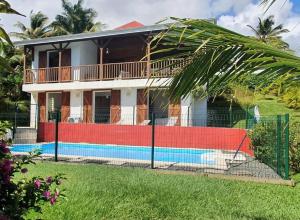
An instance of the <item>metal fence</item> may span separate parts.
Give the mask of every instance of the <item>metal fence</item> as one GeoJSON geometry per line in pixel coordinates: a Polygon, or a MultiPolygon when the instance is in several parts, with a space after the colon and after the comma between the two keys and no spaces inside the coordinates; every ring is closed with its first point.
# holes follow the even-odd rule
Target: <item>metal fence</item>
{"type": "MultiPolygon", "coordinates": [[[[38,123],[38,144],[13,145],[12,151],[17,154],[28,152],[36,148],[41,149],[43,157],[59,161],[84,162],[88,163],[92,162],[110,165],[141,167],[157,169],[180,170],[185,170],[199,172],[238,175],[265,178],[281,178],[288,179],[289,175],[289,120],[288,115],[280,116],[270,116],[257,118],[246,112],[219,113],[195,116],[182,115],[175,117],[152,113],[147,120],[147,123],[135,124],[117,122],[108,124],[100,123],[81,123],[80,121],[60,122],[60,115],[58,111],[52,121],[38,123]]],[[[124,121],[132,121],[132,115],[120,115],[124,121]]]]}

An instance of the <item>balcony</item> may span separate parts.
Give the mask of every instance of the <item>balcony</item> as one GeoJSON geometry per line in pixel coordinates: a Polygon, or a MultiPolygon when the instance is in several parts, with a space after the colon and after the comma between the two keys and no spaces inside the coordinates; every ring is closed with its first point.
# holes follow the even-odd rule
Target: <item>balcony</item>
{"type": "Polygon", "coordinates": [[[182,59],[171,59],[173,60],[160,61],[149,63],[149,65],[147,61],[127,62],[119,63],[97,64],[90,65],[72,66],[67,66],[47,68],[31,69],[26,69],[24,72],[24,83],[26,84],[59,83],[63,83],[79,81],[83,82],[90,81],[120,80],[138,79],[151,78],[165,78],[172,77],[181,68],[186,64],[186,60],[182,59]]]}

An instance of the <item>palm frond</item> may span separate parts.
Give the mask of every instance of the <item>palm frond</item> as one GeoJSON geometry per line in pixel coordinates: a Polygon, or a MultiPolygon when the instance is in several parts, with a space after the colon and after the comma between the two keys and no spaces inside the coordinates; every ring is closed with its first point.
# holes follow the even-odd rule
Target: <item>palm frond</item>
{"type": "Polygon", "coordinates": [[[203,20],[191,19],[175,19],[178,25],[170,25],[169,29],[154,39],[152,43],[155,53],[164,55],[167,49],[161,50],[156,48],[167,48],[168,52],[176,51],[176,55],[171,55],[162,59],[168,59],[174,57],[182,57],[186,59],[190,59],[193,61],[187,63],[183,69],[171,80],[169,90],[171,97],[176,99],[187,96],[192,90],[198,86],[207,86],[208,94],[222,93],[223,84],[227,84],[247,74],[253,74],[260,75],[263,79],[259,86],[271,84],[275,79],[287,74],[293,75],[284,83],[290,83],[296,80],[300,83],[300,58],[292,54],[276,48],[252,37],[247,37],[203,20]],[[204,43],[203,50],[199,51],[199,47],[204,43]]]}

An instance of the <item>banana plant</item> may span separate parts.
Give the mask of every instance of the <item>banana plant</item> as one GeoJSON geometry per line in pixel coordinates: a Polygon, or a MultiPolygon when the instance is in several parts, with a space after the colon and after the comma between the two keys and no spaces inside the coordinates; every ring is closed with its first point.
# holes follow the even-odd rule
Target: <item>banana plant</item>
{"type": "MultiPolygon", "coordinates": [[[[21,16],[25,16],[23,15],[12,8],[10,4],[6,1],[4,0],[0,0],[0,13],[9,14],[16,14],[21,16]]],[[[0,27],[0,43],[3,44],[8,44],[12,46],[12,43],[9,36],[5,30],[3,29],[5,28],[0,27]]],[[[8,64],[6,58],[2,56],[0,56],[0,66],[5,68],[9,70],[11,70],[11,68],[8,64]]]]}

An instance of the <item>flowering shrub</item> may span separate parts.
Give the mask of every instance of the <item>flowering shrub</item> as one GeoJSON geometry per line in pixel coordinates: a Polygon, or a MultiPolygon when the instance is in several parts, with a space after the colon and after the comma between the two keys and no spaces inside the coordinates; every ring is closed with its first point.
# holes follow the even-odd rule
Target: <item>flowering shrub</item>
{"type": "Polygon", "coordinates": [[[21,175],[28,172],[28,169],[23,166],[36,163],[32,160],[39,156],[40,152],[36,151],[31,153],[27,156],[13,156],[7,146],[5,141],[1,140],[0,143],[0,219],[23,219],[22,216],[32,209],[37,212],[41,212],[41,204],[48,202],[52,205],[56,203],[59,197],[64,197],[57,187],[61,184],[61,180],[64,179],[61,174],[51,177],[44,178],[38,177],[34,177],[31,179],[27,179],[23,177],[16,181],[13,180],[16,173],[21,173],[21,175]]]}

